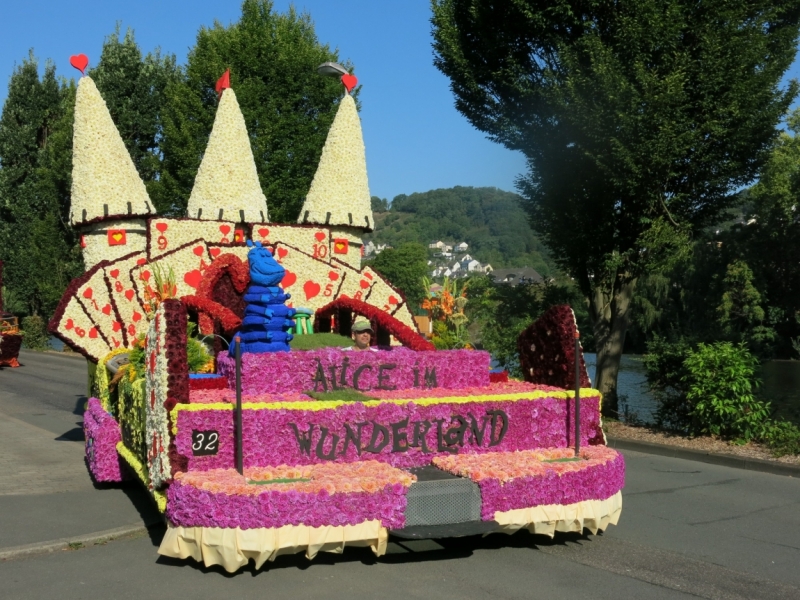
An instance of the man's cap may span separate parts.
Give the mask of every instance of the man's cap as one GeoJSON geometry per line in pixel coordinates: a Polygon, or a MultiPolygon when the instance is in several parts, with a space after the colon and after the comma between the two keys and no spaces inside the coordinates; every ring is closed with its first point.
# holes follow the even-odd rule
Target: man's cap
{"type": "Polygon", "coordinates": [[[365,320],[359,320],[353,324],[352,329],[351,327],[352,332],[357,333],[361,333],[367,331],[373,334],[373,330],[369,321],[365,320]]]}

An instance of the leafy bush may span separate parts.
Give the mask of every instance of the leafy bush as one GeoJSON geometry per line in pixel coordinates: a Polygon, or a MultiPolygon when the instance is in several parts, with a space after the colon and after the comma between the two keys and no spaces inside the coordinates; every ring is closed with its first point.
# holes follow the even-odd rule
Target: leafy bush
{"type": "Polygon", "coordinates": [[[754,439],[764,439],[770,415],[770,404],[756,399],[753,393],[761,383],[756,376],[758,360],[749,352],[744,344],[733,345],[727,341],[709,345],[701,343],[696,350],[690,351],[683,363],[685,371],[681,379],[686,386],[686,399],[689,407],[691,420],[690,427],[692,433],[707,434],[747,441],[754,439]]]}
{"type": "Polygon", "coordinates": [[[26,317],[22,320],[23,344],[25,348],[36,350],[44,350],[49,348],[49,336],[46,322],[39,316],[34,315],[26,317]]]}

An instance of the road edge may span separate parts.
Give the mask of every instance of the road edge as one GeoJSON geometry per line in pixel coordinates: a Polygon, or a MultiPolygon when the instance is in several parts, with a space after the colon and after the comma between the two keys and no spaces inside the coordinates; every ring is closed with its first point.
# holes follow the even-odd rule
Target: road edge
{"type": "Polygon", "coordinates": [[[607,436],[607,445],[613,449],[628,450],[651,454],[700,462],[728,467],[790,477],[800,477],[800,466],[728,454],[699,451],[677,446],[647,442],[607,436]]]}
{"type": "Polygon", "coordinates": [[[147,525],[139,523],[111,529],[68,537],[12,547],[0,548],[0,561],[3,561],[32,556],[46,554],[69,549],[76,549],[137,534],[146,533],[150,527],[160,524],[158,523],[147,525]]]}

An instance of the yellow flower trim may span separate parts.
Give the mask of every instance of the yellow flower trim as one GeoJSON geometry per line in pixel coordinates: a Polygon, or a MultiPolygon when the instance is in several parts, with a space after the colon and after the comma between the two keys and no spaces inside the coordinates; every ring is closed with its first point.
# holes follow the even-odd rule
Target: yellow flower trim
{"type": "MultiPolygon", "coordinates": [[[[146,471],[141,463],[136,457],[122,442],[117,442],[116,449],[118,454],[130,467],[139,478],[145,486],[149,488],[149,482],[146,478],[146,471]]],[[[155,490],[149,490],[152,494],[160,512],[165,512],[167,502],[166,493],[155,490]]]]}
{"type": "Polygon", "coordinates": [[[327,137],[316,173],[298,219],[298,223],[312,223],[349,226],[370,230],[374,227],[367,173],[365,151],[360,121],[354,99],[348,93],[342,100],[327,137]]]}
{"type": "MultiPolygon", "coordinates": [[[[574,398],[574,391],[552,392],[542,391],[521,392],[523,393],[433,398],[403,399],[369,400],[362,403],[365,407],[375,407],[385,404],[395,404],[400,406],[411,403],[421,406],[429,406],[439,404],[465,404],[483,402],[501,402],[505,401],[532,400],[547,398],[567,399],[574,398]]],[[[242,403],[243,410],[298,410],[319,411],[333,409],[353,403],[346,401],[297,401],[293,402],[268,402],[242,403]]],[[[204,404],[177,404],[170,413],[172,420],[172,435],[177,435],[178,411],[231,410],[235,408],[233,404],[227,403],[208,403],[204,404]]],[[[581,389],[581,399],[596,398],[600,401],[600,393],[596,390],[589,388],[581,389]]]]}
{"type": "Polygon", "coordinates": [[[187,216],[207,220],[218,220],[222,211],[222,218],[248,222],[265,222],[269,221],[266,198],[261,188],[245,122],[233,90],[229,88],[223,91],[216,114],[211,134],[190,195],[187,208],[187,216]],[[240,215],[240,211],[244,211],[244,219],[240,215]]]}
{"type": "Polygon", "coordinates": [[[147,192],[102,97],[91,77],[82,77],[77,88],[74,117],[73,158],[70,222],[74,227],[107,215],[111,216],[124,215],[129,217],[149,215],[152,211],[147,192]]]}

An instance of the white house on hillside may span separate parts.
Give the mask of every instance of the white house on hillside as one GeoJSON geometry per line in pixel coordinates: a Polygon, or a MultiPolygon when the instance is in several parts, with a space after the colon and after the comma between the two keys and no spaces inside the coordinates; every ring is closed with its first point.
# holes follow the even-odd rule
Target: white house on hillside
{"type": "Polygon", "coordinates": [[[468,244],[465,242],[461,242],[455,246],[455,250],[458,252],[466,252],[468,248],[468,244]]]}
{"type": "Polygon", "coordinates": [[[444,242],[440,241],[431,242],[428,247],[431,249],[441,249],[445,246],[444,242]]]}
{"type": "Polygon", "coordinates": [[[478,272],[482,271],[481,264],[479,261],[473,259],[471,260],[465,260],[461,261],[460,266],[461,264],[461,270],[469,272],[478,272]]]}

